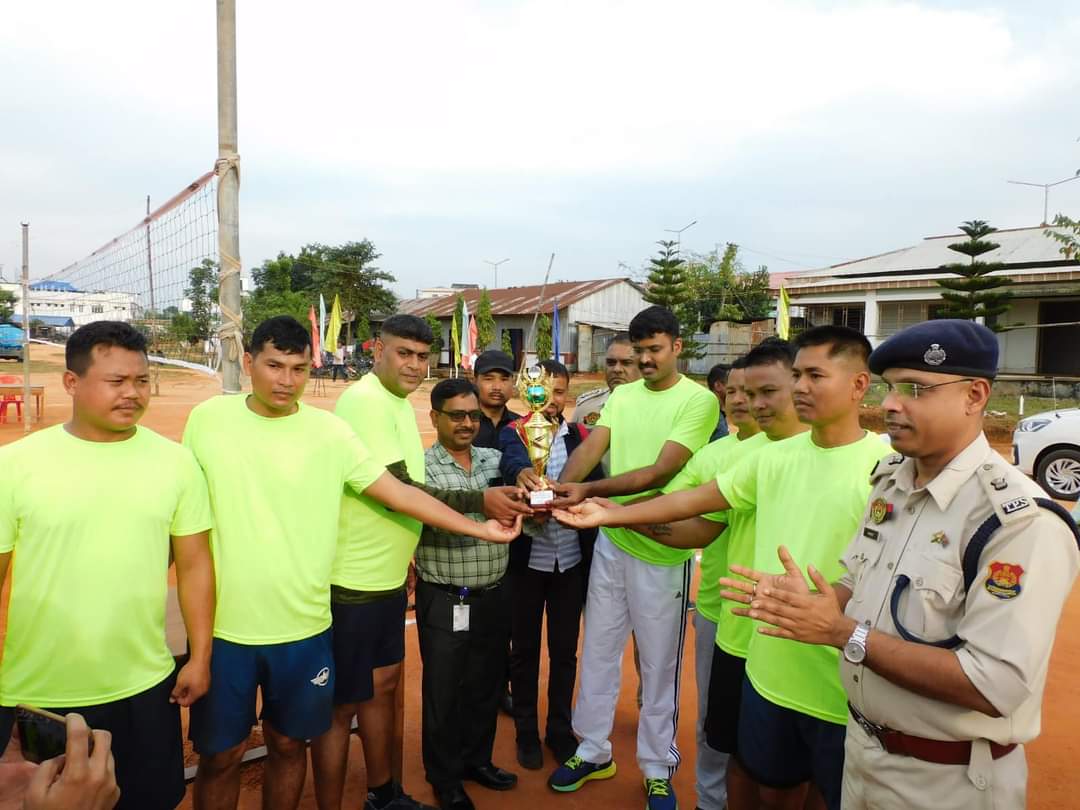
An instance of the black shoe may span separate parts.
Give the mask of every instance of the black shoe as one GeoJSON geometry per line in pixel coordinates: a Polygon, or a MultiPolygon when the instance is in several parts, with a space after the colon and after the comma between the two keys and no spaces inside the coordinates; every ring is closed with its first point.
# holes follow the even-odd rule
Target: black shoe
{"type": "Polygon", "coordinates": [[[491,763],[476,767],[467,768],[463,774],[464,779],[474,781],[483,786],[492,790],[501,791],[511,790],[517,783],[518,779],[516,775],[495,766],[491,763]]]}
{"type": "Polygon", "coordinates": [[[517,761],[523,767],[530,770],[540,770],[543,766],[543,756],[538,736],[530,738],[520,739],[517,742],[517,761]]]}
{"type": "Polygon", "coordinates": [[[434,788],[435,796],[441,810],[475,810],[474,804],[464,790],[463,785],[459,784],[444,788],[434,788]]]}
{"type": "Polygon", "coordinates": [[[556,761],[562,763],[575,755],[578,747],[578,741],[572,736],[566,737],[545,737],[544,743],[552,752],[556,761]]]}

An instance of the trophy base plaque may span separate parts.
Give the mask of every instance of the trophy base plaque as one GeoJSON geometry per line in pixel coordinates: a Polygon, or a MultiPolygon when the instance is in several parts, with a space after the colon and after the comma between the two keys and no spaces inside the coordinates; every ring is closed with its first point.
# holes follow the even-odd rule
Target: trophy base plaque
{"type": "Polygon", "coordinates": [[[550,489],[531,491],[529,494],[529,505],[535,509],[549,509],[555,497],[555,492],[550,489]]]}

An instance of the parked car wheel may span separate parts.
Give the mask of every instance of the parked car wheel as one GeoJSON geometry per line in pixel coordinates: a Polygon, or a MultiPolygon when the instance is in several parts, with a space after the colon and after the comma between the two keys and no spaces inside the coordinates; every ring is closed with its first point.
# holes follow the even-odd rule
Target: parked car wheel
{"type": "Polygon", "coordinates": [[[1068,500],[1077,500],[1080,496],[1080,450],[1072,449],[1058,449],[1048,454],[1040,461],[1036,475],[1038,483],[1054,498],[1068,500]]]}

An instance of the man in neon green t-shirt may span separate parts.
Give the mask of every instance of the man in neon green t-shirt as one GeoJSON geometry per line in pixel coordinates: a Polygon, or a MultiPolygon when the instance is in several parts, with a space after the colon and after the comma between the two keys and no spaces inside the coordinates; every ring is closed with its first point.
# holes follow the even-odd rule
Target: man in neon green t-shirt
{"type": "Polygon", "coordinates": [[[216,397],[191,412],[184,438],[206,474],[213,511],[212,547],[217,571],[218,597],[209,692],[192,707],[191,737],[201,757],[195,789],[196,806],[210,808],[235,808],[239,791],[239,766],[255,716],[257,693],[262,690],[262,727],[268,750],[263,785],[263,807],[269,810],[296,810],[306,775],[306,740],[324,734],[331,726],[335,669],[331,645],[330,575],[336,553],[342,491],[348,487],[418,521],[493,542],[508,542],[520,531],[520,520],[507,529],[494,519],[479,524],[442,504],[419,489],[402,483],[377,462],[346,422],[332,414],[299,402],[310,371],[311,343],[307,329],[287,315],[266,320],[256,328],[243,362],[253,390],[247,397],[216,397]]]}
{"type": "MultiPolygon", "coordinates": [[[[674,548],[704,548],[695,625],[695,658],[699,698],[696,804],[702,810],[714,810],[727,806],[737,809],[757,806],[757,788],[739,764],[737,741],[742,690],[751,625],[723,608],[717,580],[730,574],[730,566],[752,564],[755,557],[755,511],[726,510],[669,524],[637,525],[633,529],[674,548]]],[[[768,340],[732,364],[727,384],[725,404],[729,422],[738,427],[738,433],[711,443],[697,452],[675,479],[664,488],[664,493],[690,489],[715,479],[721,471],[734,468],[743,458],[773,441],[782,441],[810,428],[799,420],[792,398],[792,365],[794,351],[786,341],[768,340]]]]}
{"type": "MultiPolygon", "coordinates": [[[[356,717],[364,755],[368,810],[408,810],[422,807],[391,778],[395,710],[394,696],[405,654],[406,578],[422,527],[421,521],[391,510],[370,496],[346,489],[342,499],[337,551],[331,575],[331,603],[335,673],[333,726],[327,733],[313,740],[312,755],[316,794],[321,808],[340,808],[344,789],[351,722],[356,717]]],[[[413,315],[397,314],[385,320],[374,343],[373,371],[345,391],[338,401],[334,412],[347,422],[371,453],[374,461],[459,511],[509,519],[529,512],[518,487],[489,487],[481,491],[438,490],[425,486],[424,452],[414,410],[407,397],[425,379],[433,333],[425,321],[413,315]]]]}
{"type": "MultiPolygon", "coordinates": [[[[668,548],[637,532],[603,525],[595,545],[589,580],[579,692],[573,714],[573,728],[581,741],[576,752],[551,775],[548,785],[560,792],[576,791],[587,781],[612,777],[615,771],[610,738],[617,697],[622,651],[632,629],[637,640],[642,672],[642,708],[638,726],[637,759],[644,776],[648,809],[665,810],[676,807],[670,779],[680,760],[676,742],[678,695],[688,593],[692,576],[693,551],[668,548]]],[[[593,431],[569,458],[560,477],[564,505],[590,496],[627,497],[653,494],[670,481],[696,451],[705,444],[717,421],[719,407],[715,396],[704,387],[678,373],[677,360],[682,347],[677,319],[671,311],[655,305],[637,314],[628,328],[644,379],[620,386],[612,392],[593,431]],[[610,447],[610,478],[581,483],[610,447]]]]}
{"type": "Polygon", "coordinates": [[[13,706],[20,703],[83,716],[91,727],[111,732],[121,810],[170,810],[179,804],[185,793],[180,706],[189,706],[209,688],[214,601],[214,572],[208,543],[211,515],[205,480],[189,450],[138,425],[150,401],[150,381],[145,337],[127,323],[99,321],[78,328],[66,342],[63,384],[72,401],[71,421],[35,433],[0,450],[0,582],[4,579],[14,554],[11,600],[0,675],[1,752],[7,743],[13,706]],[[165,639],[165,612],[170,554],[175,561],[180,604],[191,648],[188,662],[177,672],[165,639]]]}
{"type": "MultiPolygon", "coordinates": [[[[781,571],[775,549],[783,543],[828,576],[839,576],[839,559],[863,515],[870,487],[869,472],[891,449],[859,425],[859,408],[869,383],[869,342],[859,333],[848,328],[827,326],[809,329],[797,338],[793,398],[800,419],[811,425],[811,431],[760,449],[709,484],[623,508],[586,503],[558,516],[572,525],[662,523],[724,509],[756,510],[755,569],[765,572],[781,571]]],[[[738,737],[739,762],[762,790],[761,802],[777,806],[800,801],[807,782],[815,783],[830,810],[840,805],[846,701],[837,676],[836,651],[800,645],[754,633],[749,646],[738,737]]]]}

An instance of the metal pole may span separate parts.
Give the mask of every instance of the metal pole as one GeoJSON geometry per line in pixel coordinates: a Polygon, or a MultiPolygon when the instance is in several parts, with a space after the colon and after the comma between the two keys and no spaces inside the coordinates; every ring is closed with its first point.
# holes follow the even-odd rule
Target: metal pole
{"type": "Polygon", "coordinates": [[[217,77],[218,87],[218,118],[219,172],[218,205],[220,269],[219,276],[219,305],[222,315],[222,324],[219,331],[221,339],[221,363],[224,393],[239,393],[241,389],[241,351],[242,329],[238,207],[239,187],[238,161],[235,0],[217,0],[217,29],[218,51],[217,77]]]}
{"type": "MultiPolygon", "coordinates": [[[[150,307],[150,317],[147,324],[151,353],[156,354],[156,334],[153,321],[157,319],[154,285],[151,241],[150,200],[150,195],[146,196],[146,246],[150,307]]],[[[160,380],[157,363],[151,363],[151,375],[154,395],[160,395],[160,380]]]]}
{"type": "Polygon", "coordinates": [[[29,314],[29,223],[22,223],[22,275],[21,279],[22,293],[22,318],[24,333],[23,358],[23,415],[24,433],[28,434],[32,431],[33,413],[33,407],[31,403],[30,356],[30,340],[31,334],[29,314]]]}

